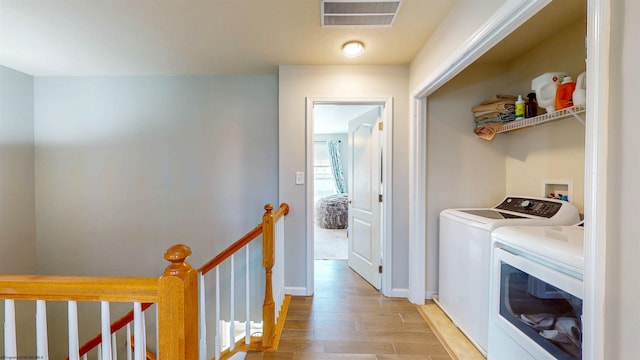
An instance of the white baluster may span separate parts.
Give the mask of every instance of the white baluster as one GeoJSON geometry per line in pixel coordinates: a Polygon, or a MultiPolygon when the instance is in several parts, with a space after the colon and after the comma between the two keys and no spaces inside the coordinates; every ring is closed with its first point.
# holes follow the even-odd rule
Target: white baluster
{"type": "Polygon", "coordinates": [[[141,313],[142,323],[142,333],[143,335],[142,340],[142,344],[143,356],[146,360],[146,352],[147,348],[146,337],[147,332],[146,331],[146,316],[145,312],[143,312],[141,313]]]}
{"type": "Polygon", "coordinates": [[[251,340],[250,338],[251,334],[250,308],[250,259],[249,244],[244,248],[246,249],[245,258],[245,265],[246,269],[245,280],[245,289],[246,293],[245,304],[245,320],[246,318],[245,327],[245,344],[249,345],[251,340]]]}
{"type": "Polygon", "coordinates": [[[47,326],[46,303],[44,300],[36,300],[36,333],[37,349],[36,351],[38,359],[47,360],[49,359],[48,354],[48,337],[47,326]]]}
{"type": "Polygon", "coordinates": [[[80,358],[79,353],[78,324],[77,319],[77,301],[68,301],[68,329],[69,334],[68,338],[69,344],[69,360],[77,360],[80,358]]]}
{"type": "Polygon", "coordinates": [[[230,281],[230,325],[229,329],[230,339],[229,348],[232,352],[235,347],[235,286],[235,265],[234,255],[231,255],[230,264],[231,262],[230,281]]]}
{"type": "Polygon", "coordinates": [[[144,360],[144,352],[142,339],[144,335],[142,332],[142,319],[141,302],[135,302],[134,305],[134,360],[144,360]]]}
{"type": "Polygon", "coordinates": [[[215,271],[216,292],[215,297],[215,319],[216,333],[214,338],[215,354],[215,359],[219,359],[221,351],[220,342],[220,331],[221,333],[220,324],[220,291],[219,270],[219,266],[216,266],[215,271]]]}
{"type": "Polygon", "coordinates": [[[85,353],[82,357],[82,360],[88,360],[88,354],[85,353]]]}
{"type": "Polygon", "coordinates": [[[126,342],[125,340],[126,348],[127,360],[132,360],[132,356],[131,337],[131,323],[128,323],[126,326],[126,342]]]}
{"type": "Polygon", "coordinates": [[[285,219],[283,215],[276,223],[276,264],[279,273],[277,286],[278,296],[278,302],[276,318],[277,320],[284,301],[284,286],[285,282],[284,275],[284,267],[285,263],[284,250],[284,223],[285,219]]]}
{"type": "MultiPolygon", "coordinates": [[[[98,360],[102,360],[102,343],[101,343],[97,345],[97,352],[98,360]]],[[[87,355],[85,353],[85,355],[83,357],[87,355]]],[[[108,358],[106,359],[108,360],[108,358]]]]}
{"type": "Polygon", "coordinates": [[[5,313],[4,336],[4,345],[5,343],[4,355],[6,359],[10,359],[17,358],[16,334],[15,317],[15,305],[14,300],[10,299],[5,299],[5,313]]]}
{"type": "Polygon", "coordinates": [[[155,313],[156,333],[156,352],[159,347],[160,342],[159,339],[159,333],[160,333],[158,324],[160,323],[159,320],[159,315],[157,310],[157,306],[154,308],[156,309],[155,313]]]}
{"type": "Polygon", "coordinates": [[[111,352],[112,360],[117,360],[117,340],[116,333],[114,332],[111,337],[111,341],[112,347],[111,352]]]}
{"type": "Polygon", "coordinates": [[[198,273],[200,286],[199,291],[199,334],[200,338],[199,359],[202,360],[207,360],[207,353],[206,330],[206,303],[205,299],[206,291],[204,276],[201,272],[198,273]]]}
{"type": "Polygon", "coordinates": [[[101,301],[101,320],[102,342],[102,348],[100,352],[103,359],[107,360],[111,360],[111,333],[110,326],[111,322],[110,317],[110,311],[109,302],[105,301],[101,301]]]}

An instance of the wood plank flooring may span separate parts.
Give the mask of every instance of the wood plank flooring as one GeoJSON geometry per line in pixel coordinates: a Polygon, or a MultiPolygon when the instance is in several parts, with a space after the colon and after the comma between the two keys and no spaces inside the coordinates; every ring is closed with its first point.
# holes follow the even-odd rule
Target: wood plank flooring
{"type": "Polygon", "coordinates": [[[451,358],[429,327],[416,306],[403,299],[384,297],[348,267],[345,260],[315,260],[315,295],[311,297],[292,297],[283,331],[277,351],[248,353],[245,359],[307,359],[340,360],[344,359],[365,360],[443,360],[451,358]]]}

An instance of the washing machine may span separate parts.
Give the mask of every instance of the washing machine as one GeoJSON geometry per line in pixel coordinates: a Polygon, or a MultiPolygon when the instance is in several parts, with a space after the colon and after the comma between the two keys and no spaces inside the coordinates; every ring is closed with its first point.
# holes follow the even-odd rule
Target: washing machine
{"type": "Polygon", "coordinates": [[[515,196],[509,196],[492,208],[470,208],[448,209],[441,212],[439,232],[439,284],[438,295],[433,299],[454,323],[485,356],[488,348],[490,266],[491,256],[491,231],[504,226],[519,226],[571,225],[580,221],[578,210],[575,206],[568,202],[552,199],[515,196]]]}
{"type": "Polygon", "coordinates": [[[492,232],[492,253],[489,338],[488,359],[493,360],[532,359],[550,359],[573,360],[582,359],[582,311],[583,307],[584,235],[583,222],[574,226],[502,227],[492,232]]]}

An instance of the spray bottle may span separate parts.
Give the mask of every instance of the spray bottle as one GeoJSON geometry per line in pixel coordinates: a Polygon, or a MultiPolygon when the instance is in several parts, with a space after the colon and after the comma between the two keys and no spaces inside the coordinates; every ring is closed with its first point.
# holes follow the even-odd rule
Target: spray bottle
{"type": "Polygon", "coordinates": [[[525,109],[525,103],[521,96],[522,95],[518,95],[518,99],[515,103],[515,119],[518,120],[524,119],[525,109]]]}

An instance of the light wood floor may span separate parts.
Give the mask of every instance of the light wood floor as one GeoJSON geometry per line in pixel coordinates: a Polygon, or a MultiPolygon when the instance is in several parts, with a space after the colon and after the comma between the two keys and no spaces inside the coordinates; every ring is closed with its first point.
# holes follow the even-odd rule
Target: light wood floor
{"type": "Polygon", "coordinates": [[[246,359],[313,359],[334,360],[348,359],[361,360],[440,360],[451,359],[446,351],[422,317],[417,306],[410,303],[405,299],[387,298],[383,296],[349,268],[344,260],[315,260],[315,295],[311,297],[292,297],[288,313],[277,352],[248,353],[246,359]]]}

